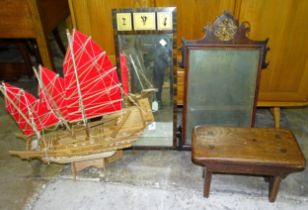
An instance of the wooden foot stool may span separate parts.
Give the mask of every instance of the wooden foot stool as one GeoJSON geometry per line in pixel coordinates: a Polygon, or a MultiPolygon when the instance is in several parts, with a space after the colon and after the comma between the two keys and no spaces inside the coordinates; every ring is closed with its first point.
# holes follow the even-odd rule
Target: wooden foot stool
{"type": "Polygon", "coordinates": [[[268,128],[235,128],[225,127],[203,126],[198,126],[193,129],[192,150],[192,161],[197,164],[205,167],[207,171],[204,171],[205,178],[204,185],[204,198],[209,196],[212,173],[250,174],[252,175],[269,176],[271,177],[269,196],[269,201],[274,202],[279,189],[280,181],[290,173],[305,169],[305,159],[301,151],[293,134],[288,129],[268,128]]]}

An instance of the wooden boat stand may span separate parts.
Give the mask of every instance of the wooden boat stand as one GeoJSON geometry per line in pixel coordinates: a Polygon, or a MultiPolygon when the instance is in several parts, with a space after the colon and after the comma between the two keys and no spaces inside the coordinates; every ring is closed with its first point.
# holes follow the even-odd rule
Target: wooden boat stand
{"type": "Polygon", "coordinates": [[[71,169],[72,175],[75,181],[76,181],[76,179],[77,173],[89,167],[95,167],[99,169],[105,170],[106,165],[114,161],[121,159],[123,156],[123,150],[117,150],[115,154],[109,157],[104,158],[100,158],[88,160],[75,161],[71,162],[71,169]]]}

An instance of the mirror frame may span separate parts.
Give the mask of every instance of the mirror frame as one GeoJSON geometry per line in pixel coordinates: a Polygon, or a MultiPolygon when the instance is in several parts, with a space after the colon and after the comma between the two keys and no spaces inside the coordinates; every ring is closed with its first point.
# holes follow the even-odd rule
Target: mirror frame
{"type": "MultiPolygon", "coordinates": [[[[261,41],[254,41],[249,39],[246,35],[249,30],[247,23],[242,23],[240,26],[238,22],[229,12],[224,12],[224,14],[216,19],[213,25],[209,25],[205,27],[205,35],[201,39],[195,40],[182,40],[183,44],[180,49],[182,53],[182,61],[180,62],[180,66],[184,67],[185,72],[184,85],[184,101],[182,121],[182,125],[180,145],[180,149],[190,149],[191,145],[186,141],[187,135],[187,127],[189,116],[187,116],[188,110],[188,105],[187,101],[188,97],[188,86],[189,76],[192,70],[190,68],[189,59],[191,50],[195,49],[202,50],[202,49],[207,50],[215,48],[220,50],[227,49],[231,48],[237,50],[249,49],[254,48],[260,51],[258,64],[257,69],[256,86],[254,87],[255,91],[253,101],[253,108],[250,123],[246,126],[250,127],[254,125],[255,117],[256,105],[256,101],[258,94],[258,89],[260,78],[260,70],[267,67],[268,63],[265,62],[266,54],[269,49],[267,46],[268,39],[261,41]]],[[[200,82],[203,83],[205,78],[200,78],[200,82]]]]}
{"type": "MultiPolygon", "coordinates": [[[[177,58],[176,24],[176,7],[159,7],[155,8],[134,8],[112,9],[113,28],[115,44],[116,60],[117,66],[120,70],[120,49],[118,37],[122,35],[157,35],[172,34],[173,43],[172,48],[172,63],[171,61],[172,67],[173,83],[171,87],[173,94],[172,98],[173,116],[172,122],[173,124],[173,129],[172,144],[171,148],[177,148],[177,139],[176,135],[177,129],[177,111],[176,113],[177,108],[176,95],[177,92],[176,87],[177,77],[177,72],[176,67],[177,63],[176,56],[177,58]],[[141,13],[139,12],[151,13],[155,13],[155,29],[141,30],[134,30],[134,25],[133,21],[134,13],[141,13]],[[158,12],[167,12],[172,14],[172,30],[158,30],[157,17],[158,12]],[[122,31],[118,30],[117,21],[117,17],[115,16],[119,13],[129,13],[131,18],[132,30],[122,31]]],[[[139,148],[162,148],[167,146],[132,146],[139,148]]],[[[122,79],[121,74],[122,73],[118,72],[118,73],[122,79]]]]}

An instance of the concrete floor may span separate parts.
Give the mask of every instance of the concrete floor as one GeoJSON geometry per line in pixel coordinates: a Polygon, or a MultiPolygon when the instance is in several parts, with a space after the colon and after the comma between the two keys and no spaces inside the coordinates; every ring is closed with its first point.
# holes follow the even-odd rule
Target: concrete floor
{"type": "MultiPolygon", "coordinates": [[[[268,203],[268,185],[262,177],[229,175],[214,175],[211,190],[211,196],[206,200],[202,195],[203,187],[202,171],[201,167],[192,164],[190,151],[182,152],[171,150],[156,150],[152,151],[134,150],[126,150],[124,158],[109,165],[104,172],[93,168],[86,169],[78,174],[77,181],[73,181],[69,165],[64,166],[52,164],[44,165],[37,161],[28,162],[9,155],[7,150],[23,148],[24,144],[21,140],[15,138],[13,134],[19,130],[7,112],[1,108],[0,115],[1,128],[0,133],[0,189],[1,193],[0,200],[0,209],[112,209],[252,209],[308,209],[308,170],[291,174],[282,181],[279,193],[275,203],[268,203]]],[[[288,127],[293,131],[306,157],[308,157],[308,108],[282,110],[282,127],[288,127]]],[[[268,109],[259,109],[257,113],[257,127],[273,127],[272,117],[268,109]]],[[[3,100],[0,100],[1,107],[3,107],[3,100]]]]}
{"type": "MultiPolygon", "coordinates": [[[[210,197],[207,199],[203,198],[203,183],[201,167],[192,164],[190,151],[182,152],[171,150],[156,150],[152,151],[132,150],[125,151],[124,158],[109,165],[104,172],[93,168],[86,169],[78,174],[77,181],[73,181],[69,165],[64,166],[55,164],[45,165],[38,161],[23,161],[8,154],[9,149],[23,149],[25,145],[23,141],[15,137],[14,133],[19,131],[16,124],[4,109],[4,103],[2,97],[0,100],[0,209],[36,209],[123,209],[237,209],[308,209],[308,169],[290,175],[282,181],[276,203],[268,203],[268,185],[262,177],[226,175],[213,175],[210,197]]],[[[308,158],[308,108],[298,108],[282,110],[281,127],[290,128],[294,133],[307,160],[308,158]]],[[[268,109],[257,109],[257,127],[273,127],[272,117],[268,109]]],[[[26,78],[21,78],[16,85],[35,92],[35,80],[26,78]]],[[[62,63],[58,56],[55,63],[62,63]]],[[[56,55],[59,55],[58,49],[54,49],[56,55]]]]}

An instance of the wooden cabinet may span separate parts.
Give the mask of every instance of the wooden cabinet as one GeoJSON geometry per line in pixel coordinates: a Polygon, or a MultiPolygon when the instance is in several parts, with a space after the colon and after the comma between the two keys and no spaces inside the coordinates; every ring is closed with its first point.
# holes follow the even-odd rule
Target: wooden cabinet
{"type": "Polygon", "coordinates": [[[259,96],[258,101],[290,102],[303,102],[307,101],[308,91],[308,30],[308,0],[286,0],[282,1],[278,0],[242,0],[240,7],[239,18],[240,22],[247,21],[251,24],[251,30],[248,36],[253,39],[263,39],[269,36],[269,41],[268,45],[270,48],[267,59],[270,63],[267,69],[262,72],[259,96]]]}
{"type": "MultiPolygon", "coordinates": [[[[173,6],[177,7],[177,46],[181,46],[181,38],[194,39],[201,38],[203,34],[203,27],[209,23],[214,21],[216,17],[222,14],[224,10],[228,10],[239,19],[240,22],[247,21],[251,24],[251,30],[248,35],[252,40],[263,40],[268,37],[270,50],[267,59],[270,63],[269,67],[262,72],[258,102],[258,106],[269,106],[276,107],[285,106],[304,105],[308,104],[308,30],[308,0],[195,0],[116,0],[112,1],[104,0],[69,0],[73,23],[80,30],[92,36],[110,54],[114,54],[114,45],[111,8],[146,7],[158,7],[173,6]]],[[[179,72],[178,83],[178,103],[181,104],[183,96],[183,72],[179,72]]]]}
{"type": "Polygon", "coordinates": [[[182,38],[188,39],[192,39],[201,38],[204,34],[203,28],[210,22],[213,22],[216,18],[218,16],[222,15],[225,10],[230,11],[234,16],[234,10],[235,0],[193,0],[195,1],[189,0],[156,0],[156,7],[177,7],[177,45],[179,48],[182,44],[182,38]]]}
{"type": "Polygon", "coordinates": [[[150,7],[154,7],[154,0],[91,0],[69,0],[70,9],[73,23],[74,27],[83,32],[87,34],[92,36],[93,39],[99,43],[102,48],[110,55],[115,55],[114,39],[113,35],[112,14],[112,8],[127,8],[150,7]]]}
{"type": "Polygon", "coordinates": [[[233,12],[234,8],[235,0],[193,0],[195,1],[187,0],[115,0],[111,1],[105,0],[69,0],[70,7],[73,25],[80,30],[92,36],[107,52],[109,54],[113,55],[115,51],[113,34],[112,17],[112,8],[129,8],[152,7],[177,7],[177,46],[180,46],[182,37],[189,39],[195,39],[203,35],[203,27],[208,23],[213,21],[218,16],[222,14],[225,9],[233,12]]]}
{"type": "Polygon", "coordinates": [[[53,61],[51,55],[50,48],[50,44],[48,38],[48,36],[69,14],[68,2],[61,0],[16,0],[12,1],[6,0],[0,0],[0,38],[6,39],[8,38],[21,39],[31,38],[35,39],[38,45],[38,49],[44,66],[50,68],[54,68],[53,61]]]}

